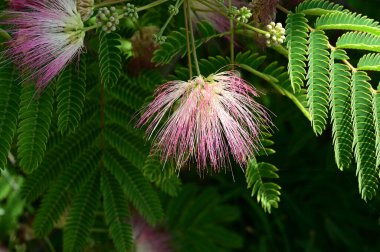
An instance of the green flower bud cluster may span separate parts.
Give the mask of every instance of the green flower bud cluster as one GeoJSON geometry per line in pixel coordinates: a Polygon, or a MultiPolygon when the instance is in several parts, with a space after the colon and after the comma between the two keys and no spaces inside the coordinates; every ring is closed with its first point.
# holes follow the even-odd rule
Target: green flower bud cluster
{"type": "Polygon", "coordinates": [[[163,44],[166,40],[167,37],[165,36],[163,36],[159,34],[154,34],[153,37],[155,43],[159,44],[163,44]]]}
{"type": "Polygon", "coordinates": [[[238,10],[235,6],[231,6],[233,7],[229,8],[227,12],[228,16],[228,17],[233,18],[235,18],[238,14],[238,10]]]}
{"type": "Polygon", "coordinates": [[[244,23],[248,23],[249,19],[252,15],[251,10],[246,7],[244,7],[240,8],[240,9],[236,11],[236,17],[237,21],[244,23]]]}
{"type": "Polygon", "coordinates": [[[268,47],[269,47],[273,45],[277,45],[282,44],[285,40],[285,29],[283,28],[281,23],[274,24],[276,23],[272,22],[266,27],[266,28],[268,32],[265,34],[266,40],[267,38],[266,43],[268,47]]]}
{"type": "Polygon", "coordinates": [[[174,16],[178,14],[179,13],[179,9],[175,6],[174,5],[170,5],[168,9],[170,15],[174,16]]]}
{"type": "Polygon", "coordinates": [[[127,17],[137,19],[139,18],[137,8],[134,4],[127,3],[125,6],[123,6],[124,15],[127,17]]]}
{"type": "Polygon", "coordinates": [[[102,28],[102,30],[108,33],[115,31],[119,23],[119,16],[117,12],[115,7],[104,7],[99,9],[96,18],[97,25],[102,28]]]}

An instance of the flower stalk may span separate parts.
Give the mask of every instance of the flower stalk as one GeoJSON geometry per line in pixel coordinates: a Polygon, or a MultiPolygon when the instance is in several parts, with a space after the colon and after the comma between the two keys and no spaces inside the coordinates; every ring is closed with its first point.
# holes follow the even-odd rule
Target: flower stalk
{"type": "Polygon", "coordinates": [[[196,69],[197,75],[200,76],[201,74],[199,65],[196,50],[196,48],[194,34],[193,25],[190,19],[190,9],[189,0],[185,0],[186,5],[187,15],[189,27],[190,36],[192,49],[193,56],[194,60],[194,64],[196,69]]]}

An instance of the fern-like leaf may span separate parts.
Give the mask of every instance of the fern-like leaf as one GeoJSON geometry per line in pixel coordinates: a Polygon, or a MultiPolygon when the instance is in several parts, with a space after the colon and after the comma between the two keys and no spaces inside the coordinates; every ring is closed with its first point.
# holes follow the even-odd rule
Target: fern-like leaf
{"type": "Polygon", "coordinates": [[[323,0],[306,0],[301,3],[297,6],[296,11],[298,13],[302,13],[306,15],[323,15],[323,14],[339,12],[343,11],[344,7],[338,4],[333,3],[329,1],[323,0]]]}
{"type": "Polygon", "coordinates": [[[213,188],[197,188],[194,184],[189,184],[184,187],[179,196],[171,199],[167,206],[167,211],[166,215],[172,217],[167,219],[167,223],[171,231],[177,234],[174,243],[176,251],[186,252],[201,251],[223,252],[230,251],[236,251],[242,248],[242,238],[226,225],[239,218],[239,213],[237,208],[229,205],[223,204],[222,196],[213,188]]]}
{"type": "Polygon", "coordinates": [[[288,71],[293,91],[297,93],[301,88],[305,79],[306,71],[305,69],[306,65],[307,44],[308,36],[308,27],[307,20],[304,14],[298,13],[296,14],[290,13],[287,18],[286,33],[287,47],[289,51],[289,58],[288,71]]]}
{"type": "Polygon", "coordinates": [[[161,219],[163,215],[163,211],[161,206],[160,201],[156,193],[140,171],[130,164],[122,157],[116,153],[111,151],[107,151],[104,155],[104,162],[105,166],[118,181],[122,187],[126,195],[136,208],[148,222],[152,224],[157,223],[161,219]]]}
{"type": "Polygon", "coordinates": [[[49,130],[51,122],[53,106],[53,90],[51,86],[44,90],[40,97],[37,97],[36,91],[34,85],[25,85],[22,90],[20,110],[19,118],[20,120],[18,131],[18,157],[20,161],[20,166],[25,172],[29,173],[36,169],[41,162],[44,156],[49,135],[49,130]]]}
{"type": "Polygon", "coordinates": [[[172,196],[177,196],[178,193],[181,186],[181,180],[177,176],[175,172],[175,167],[168,162],[165,166],[162,164],[160,158],[155,154],[150,154],[146,160],[143,168],[142,169],[144,176],[146,177],[159,188],[164,192],[172,196]]]}
{"type": "MultiPolygon", "coordinates": [[[[186,56],[187,50],[186,31],[184,28],[180,28],[178,31],[174,31],[169,34],[166,39],[165,43],[161,44],[159,49],[155,51],[152,61],[159,64],[169,64],[178,54],[182,57],[186,56]]],[[[213,27],[209,23],[205,22],[200,22],[198,26],[199,30],[201,34],[201,38],[196,40],[195,43],[196,48],[197,48],[208,41],[214,38],[222,36],[221,34],[217,33],[213,27]]]]}
{"type": "Polygon", "coordinates": [[[121,79],[123,80],[120,80],[119,84],[108,89],[108,91],[112,96],[125,104],[132,109],[135,110],[141,109],[141,108],[144,103],[144,99],[150,95],[138,86],[128,80],[121,79]]]}
{"type": "Polygon", "coordinates": [[[141,168],[143,167],[146,158],[148,154],[148,146],[145,146],[142,136],[133,135],[137,130],[128,130],[127,127],[122,127],[116,124],[111,124],[107,126],[105,132],[105,137],[108,143],[120,153],[124,157],[132,164],[136,167],[141,168]]]}
{"type": "Polygon", "coordinates": [[[347,58],[341,58],[338,51],[333,50],[331,54],[330,71],[330,103],[334,149],[336,162],[339,169],[342,170],[349,167],[352,161],[353,156],[352,152],[353,138],[352,120],[351,111],[351,87],[350,82],[351,76],[349,67],[344,64],[336,62],[339,60],[347,58]]]}
{"type": "Polygon", "coordinates": [[[91,176],[83,187],[75,196],[73,200],[73,204],[70,210],[64,230],[64,247],[63,251],[66,252],[83,251],[84,248],[90,235],[90,232],[93,225],[95,219],[95,215],[100,197],[100,185],[99,176],[98,172],[94,172],[93,176],[91,176]]]}
{"type": "Polygon", "coordinates": [[[276,78],[278,82],[274,85],[278,85],[286,90],[286,91],[282,90],[278,90],[280,93],[284,95],[289,97],[290,99],[294,99],[295,96],[297,100],[298,101],[296,102],[300,104],[299,106],[302,111],[306,111],[304,113],[308,112],[307,96],[306,93],[307,93],[306,89],[301,89],[299,93],[293,94],[293,90],[290,82],[288,73],[285,69],[285,72],[283,66],[279,66],[278,62],[273,62],[267,66],[264,70],[263,73],[271,76],[276,78]]]}
{"type": "Polygon", "coordinates": [[[326,127],[328,115],[329,80],[328,73],[329,65],[328,40],[327,36],[325,35],[323,31],[315,30],[310,33],[308,56],[309,68],[307,78],[308,93],[307,94],[309,110],[312,118],[312,124],[314,131],[317,135],[321,135],[326,127]]]}
{"type": "Polygon", "coordinates": [[[58,129],[63,133],[69,133],[73,131],[78,127],[81,117],[83,111],[86,87],[86,60],[83,56],[78,66],[74,64],[67,67],[64,71],[59,77],[56,89],[57,101],[58,129]]]}
{"type": "Polygon", "coordinates": [[[257,195],[257,200],[262,206],[265,211],[271,213],[272,208],[277,208],[280,200],[280,191],[281,187],[275,183],[269,182],[264,182],[265,179],[275,179],[279,177],[277,174],[278,169],[274,166],[268,163],[259,163],[254,159],[250,159],[247,168],[246,173],[246,177],[248,188],[252,188],[252,196],[257,195]]]}
{"type": "Polygon", "coordinates": [[[86,183],[93,171],[97,166],[100,159],[100,152],[95,148],[90,148],[82,154],[68,169],[64,171],[44,197],[40,208],[34,223],[34,229],[37,235],[42,236],[47,235],[53,228],[55,223],[56,223],[67,208],[70,202],[70,194],[74,193],[80,190],[81,186],[86,183]]]}
{"type": "Polygon", "coordinates": [[[52,149],[47,152],[41,165],[31,174],[27,177],[21,188],[21,193],[26,200],[29,203],[41,196],[60,173],[64,169],[68,166],[90,146],[96,141],[100,131],[96,124],[89,123],[81,127],[74,133],[68,136],[61,142],[55,145],[52,149]]]}
{"type": "Polygon", "coordinates": [[[367,54],[362,57],[359,61],[357,67],[358,70],[369,71],[380,71],[380,54],[374,53],[370,54],[367,54]]]}
{"type": "Polygon", "coordinates": [[[376,149],[375,130],[372,110],[373,108],[372,98],[373,98],[371,85],[369,82],[370,79],[366,73],[361,71],[353,72],[352,79],[352,102],[351,100],[353,123],[355,157],[357,164],[357,174],[359,182],[359,190],[364,200],[370,200],[375,196],[378,186],[378,181],[379,171],[376,165],[376,149]]]}
{"type": "Polygon", "coordinates": [[[112,239],[118,251],[121,252],[129,251],[132,245],[132,228],[130,222],[129,223],[130,216],[128,208],[128,202],[121,187],[118,183],[114,176],[107,171],[102,171],[101,186],[103,197],[104,210],[106,222],[109,227],[109,232],[112,239]]]}
{"type": "Polygon", "coordinates": [[[118,81],[120,74],[122,66],[121,65],[120,49],[116,46],[120,45],[119,41],[120,37],[117,33],[112,33],[108,34],[102,31],[101,31],[99,35],[99,65],[101,82],[106,86],[110,87],[115,85],[118,81]]]}
{"type": "Polygon", "coordinates": [[[375,94],[374,92],[373,102],[373,106],[375,122],[376,141],[376,154],[377,158],[376,165],[378,168],[380,165],[380,93],[376,92],[375,94]]]}
{"type": "Polygon", "coordinates": [[[376,36],[371,34],[360,32],[348,32],[339,37],[336,43],[337,48],[344,49],[350,49],[365,50],[377,52],[380,52],[380,36],[376,36]]]}
{"type": "Polygon", "coordinates": [[[6,166],[8,154],[10,150],[11,146],[17,127],[17,122],[19,110],[20,102],[20,92],[21,88],[19,84],[16,83],[16,72],[10,64],[2,64],[0,67],[0,137],[0,169],[6,166]]]}
{"type": "Polygon", "coordinates": [[[107,123],[110,122],[114,122],[120,125],[126,125],[130,124],[132,119],[135,114],[135,110],[132,109],[126,105],[122,102],[115,100],[117,101],[111,101],[107,102],[107,105],[105,109],[105,114],[107,123]]]}
{"type": "Polygon", "coordinates": [[[380,28],[379,23],[365,16],[359,14],[346,12],[336,12],[338,13],[333,13],[321,16],[316,20],[315,27],[321,30],[352,30],[356,31],[365,32],[375,35],[380,35],[380,28]]]}

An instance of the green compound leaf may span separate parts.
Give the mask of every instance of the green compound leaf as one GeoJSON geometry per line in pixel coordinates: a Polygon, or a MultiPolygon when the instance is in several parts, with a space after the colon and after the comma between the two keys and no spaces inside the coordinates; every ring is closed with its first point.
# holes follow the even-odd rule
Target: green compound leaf
{"type": "Polygon", "coordinates": [[[124,78],[120,80],[119,84],[112,87],[107,90],[112,97],[122,102],[126,105],[131,109],[137,111],[135,110],[141,109],[144,103],[145,98],[148,97],[150,93],[148,93],[145,91],[139,86],[127,79],[124,79],[124,78]]]}
{"type": "Polygon", "coordinates": [[[374,53],[370,53],[372,54],[367,54],[365,55],[361,58],[360,59],[357,66],[358,70],[369,71],[380,71],[380,54],[374,53]]]}
{"type": "Polygon", "coordinates": [[[88,238],[90,237],[90,232],[95,220],[95,216],[100,198],[101,195],[100,190],[100,184],[98,171],[93,174],[84,185],[82,189],[77,193],[73,199],[73,204],[70,210],[64,230],[64,241],[63,239],[64,247],[63,252],[83,251],[85,246],[88,242],[88,238]]]}
{"type": "Polygon", "coordinates": [[[75,194],[84,185],[98,165],[100,158],[100,152],[95,148],[90,148],[74,161],[72,165],[61,174],[49,190],[43,199],[42,203],[37,215],[33,226],[36,234],[39,236],[44,236],[51,232],[54,227],[54,224],[58,222],[61,216],[70,204],[70,198],[71,194],[75,194]]]}
{"type": "Polygon", "coordinates": [[[344,64],[337,62],[340,59],[345,59],[345,57],[341,57],[339,50],[333,50],[331,54],[330,69],[330,103],[333,138],[333,142],[336,162],[339,169],[341,170],[349,168],[352,162],[353,154],[352,150],[353,142],[352,115],[351,117],[351,84],[350,86],[351,75],[349,67],[344,64]]]}
{"type": "Polygon", "coordinates": [[[18,148],[18,156],[21,168],[26,172],[29,173],[36,169],[41,162],[44,156],[49,135],[49,131],[51,122],[53,107],[53,90],[52,86],[47,87],[42,94],[37,94],[34,85],[25,85],[22,90],[19,119],[20,121],[18,131],[18,140],[17,144],[18,148]]]}
{"type": "Polygon", "coordinates": [[[297,14],[290,13],[287,18],[286,33],[287,47],[289,51],[289,56],[288,71],[291,84],[294,93],[298,93],[303,85],[303,81],[305,80],[306,70],[305,71],[306,63],[307,47],[308,33],[308,27],[307,20],[304,14],[297,13],[297,14]]]}
{"type": "Polygon", "coordinates": [[[149,181],[153,183],[164,192],[172,196],[176,196],[180,190],[181,186],[181,181],[178,177],[175,171],[175,166],[169,162],[162,164],[159,156],[155,154],[150,154],[146,160],[144,165],[142,169],[144,175],[149,181]]]}
{"type": "Polygon", "coordinates": [[[117,46],[121,45],[119,41],[120,37],[117,33],[112,33],[108,34],[102,31],[101,31],[99,35],[99,66],[101,82],[107,87],[111,87],[117,84],[120,74],[122,67],[122,62],[120,54],[120,50],[117,46]]]}
{"type": "MultiPolygon", "coordinates": [[[[187,50],[186,29],[181,28],[177,31],[172,31],[167,37],[165,43],[161,44],[159,49],[155,51],[153,56],[152,61],[159,64],[167,64],[171,62],[176,56],[180,55],[182,57],[186,56],[187,50]]],[[[199,32],[201,33],[201,38],[195,41],[196,48],[200,47],[203,44],[214,38],[223,36],[222,34],[216,33],[215,29],[207,22],[200,22],[198,25],[199,32]]]]}
{"type": "Polygon", "coordinates": [[[357,174],[359,182],[359,190],[364,200],[370,200],[375,196],[378,186],[379,169],[376,165],[376,146],[374,122],[372,108],[373,110],[373,97],[371,84],[369,82],[370,79],[366,73],[361,71],[353,72],[352,79],[352,97],[351,101],[353,122],[354,144],[354,151],[357,164],[357,174]]]}
{"type": "Polygon", "coordinates": [[[329,79],[328,74],[329,70],[329,52],[327,51],[328,47],[328,39],[323,31],[314,30],[310,34],[308,53],[308,64],[309,66],[307,78],[307,82],[308,90],[307,94],[309,111],[312,118],[312,124],[314,132],[318,135],[321,135],[325,129],[327,124],[329,101],[328,103],[329,89],[329,79]]]}
{"type": "Polygon", "coordinates": [[[348,49],[365,50],[369,51],[380,52],[380,36],[376,36],[371,34],[360,32],[348,32],[339,37],[336,43],[337,48],[344,49],[348,49]]]}
{"type": "Polygon", "coordinates": [[[26,200],[26,201],[30,203],[40,197],[55,180],[62,170],[66,169],[70,164],[97,140],[100,131],[96,124],[90,123],[79,128],[76,132],[65,137],[64,140],[58,143],[48,150],[41,165],[32,173],[27,177],[21,188],[21,193],[26,200]]]}
{"type": "Polygon", "coordinates": [[[148,155],[149,150],[145,144],[142,135],[136,135],[135,129],[128,129],[127,127],[123,127],[117,124],[107,124],[105,132],[105,137],[110,146],[114,148],[125,158],[133,165],[138,168],[142,168],[144,164],[145,160],[148,155]]]}
{"type": "Polygon", "coordinates": [[[130,251],[133,243],[132,238],[132,228],[130,222],[129,223],[130,217],[128,202],[121,187],[115,177],[107,171],[103,171],[101,178],[101,187],[103,198],[104,211],[106,222],[109,228],[109,233],[116,247],[119,252],[130,251]]]}
{"type": "Polygon", "coordinates": [[[256,195],[258,201],[266,212],[271,213],[272,208],[277,208],[280,201],[280,194],[281,187],[273,182],[264,182],[264,180],[269,179],[275,179],[279,178],[278,173],[277,175],[278,169],[274,165],[267,163],[259,163],[254,159],[250,159],[247,166],[246,175],[247,184],[248,188],[252,188],[252,196],[256,195]]]}
{"type": "Polygon", "coordinates": [[[315,28],[322,30],[351,30],[369,33],[375,35],[380,35],[380,28],[379,23],[371,19],[366,17],[359,14],[346,12],[339,12],[337,13],[333,13],[322,16],[318,18],[315,24],[315,28]]]}
{"type": "Polygon", "coordinates": [[[377,158],[376,165],[378,168],[380,165],[380,93],[376,92],[378,93],[374,93],[373,102],[373,106],[375,122],[376,141],[376,154],[377,158]]]}
{"type": "Polygon", "coordinates": [[[306,0],[301,3],[297,6],[296,11],[298,13],[302,13],[306,15],[321,15],[331,13],[339,12],[343,11],[344,7],[338,4],[333,3],[329,1],[323,0],[306,0]]]}
{"type": "Polygon", "coordinates": [[[7,158],[12,144],[17,127],[18,116],[19,112],[20,100],[20,95],[21,87],[16,81],[16,72],[11,64],[1,64],[0,67],[0,137],[0,170],[4,168],[7,162],[7,158]]]}
{"type": "Polygon", "coordinates": [[[86,60],[83,56],[78,66],[75,64],[68,66],[60,76],[59,76],[56,89],[57,101],[58,129],[63,133],[69,133],[73,131],[78,127],[83,111],[85,97],[86,87],[86,60]]]}
{"type": "Polygon", "coordinates": [[[154,224],[158,222],[163,216],[163,212],[160,201],[158,196],[149,183],[142,174],[139,170],[132,165],[120,155],[113,151],[108,151],[104,153],[104,164],[106,168],[117,180],[122,188],[124,192],[127,197],[141,214],[149,223],[154,224]]]}

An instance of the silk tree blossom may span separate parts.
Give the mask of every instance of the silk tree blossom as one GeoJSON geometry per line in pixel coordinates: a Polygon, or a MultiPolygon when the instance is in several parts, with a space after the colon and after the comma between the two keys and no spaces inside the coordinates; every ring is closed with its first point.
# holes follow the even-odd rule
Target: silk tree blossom
{"type": "Polygon", "coordinates": [[[18,10],[23,9],[25,5],[28,1],[29,0],[10,0],[9,4],[10,8],[14,10],[18,10]]]}
{"type": "Polygon", "coordinates": [[[3,22],[11,27],[10,30],[13,35],[13,39],[9,43],[9,48],[6,54],[15,61],[16,65],[20,67],[24,77],[36,80],[37,88],[43,88],[76,56],[80,53],[83,43],[85,35],[84,26],[79,13],[78,13],[75,0],[26,0],[23,9],[7,11],[8,18],[3,22]]]}
{"type": "Polygon", "coordinates": [[[211,75],[206,78],[199,76],[192,80],[186,82],[177,80],[168,82],[156,90],[155,99],[150,103],[138,122],[138,126],[148,124],[147,133],[150,139],[154,134],[154,149],[160,153],[163,160],[174,159],[178,168],[190,161],[196,161],[198,171],[206,171],[208,163],[214,171],[219,172],[221,168],[230,166],[230,154],[242,168],[251,156],[260,148],[260,126],[272,126],[269,114],[263,106],[256,102],[253,98],[258,96],[257,92],[234,71],[227,71],[211,75]]]}

